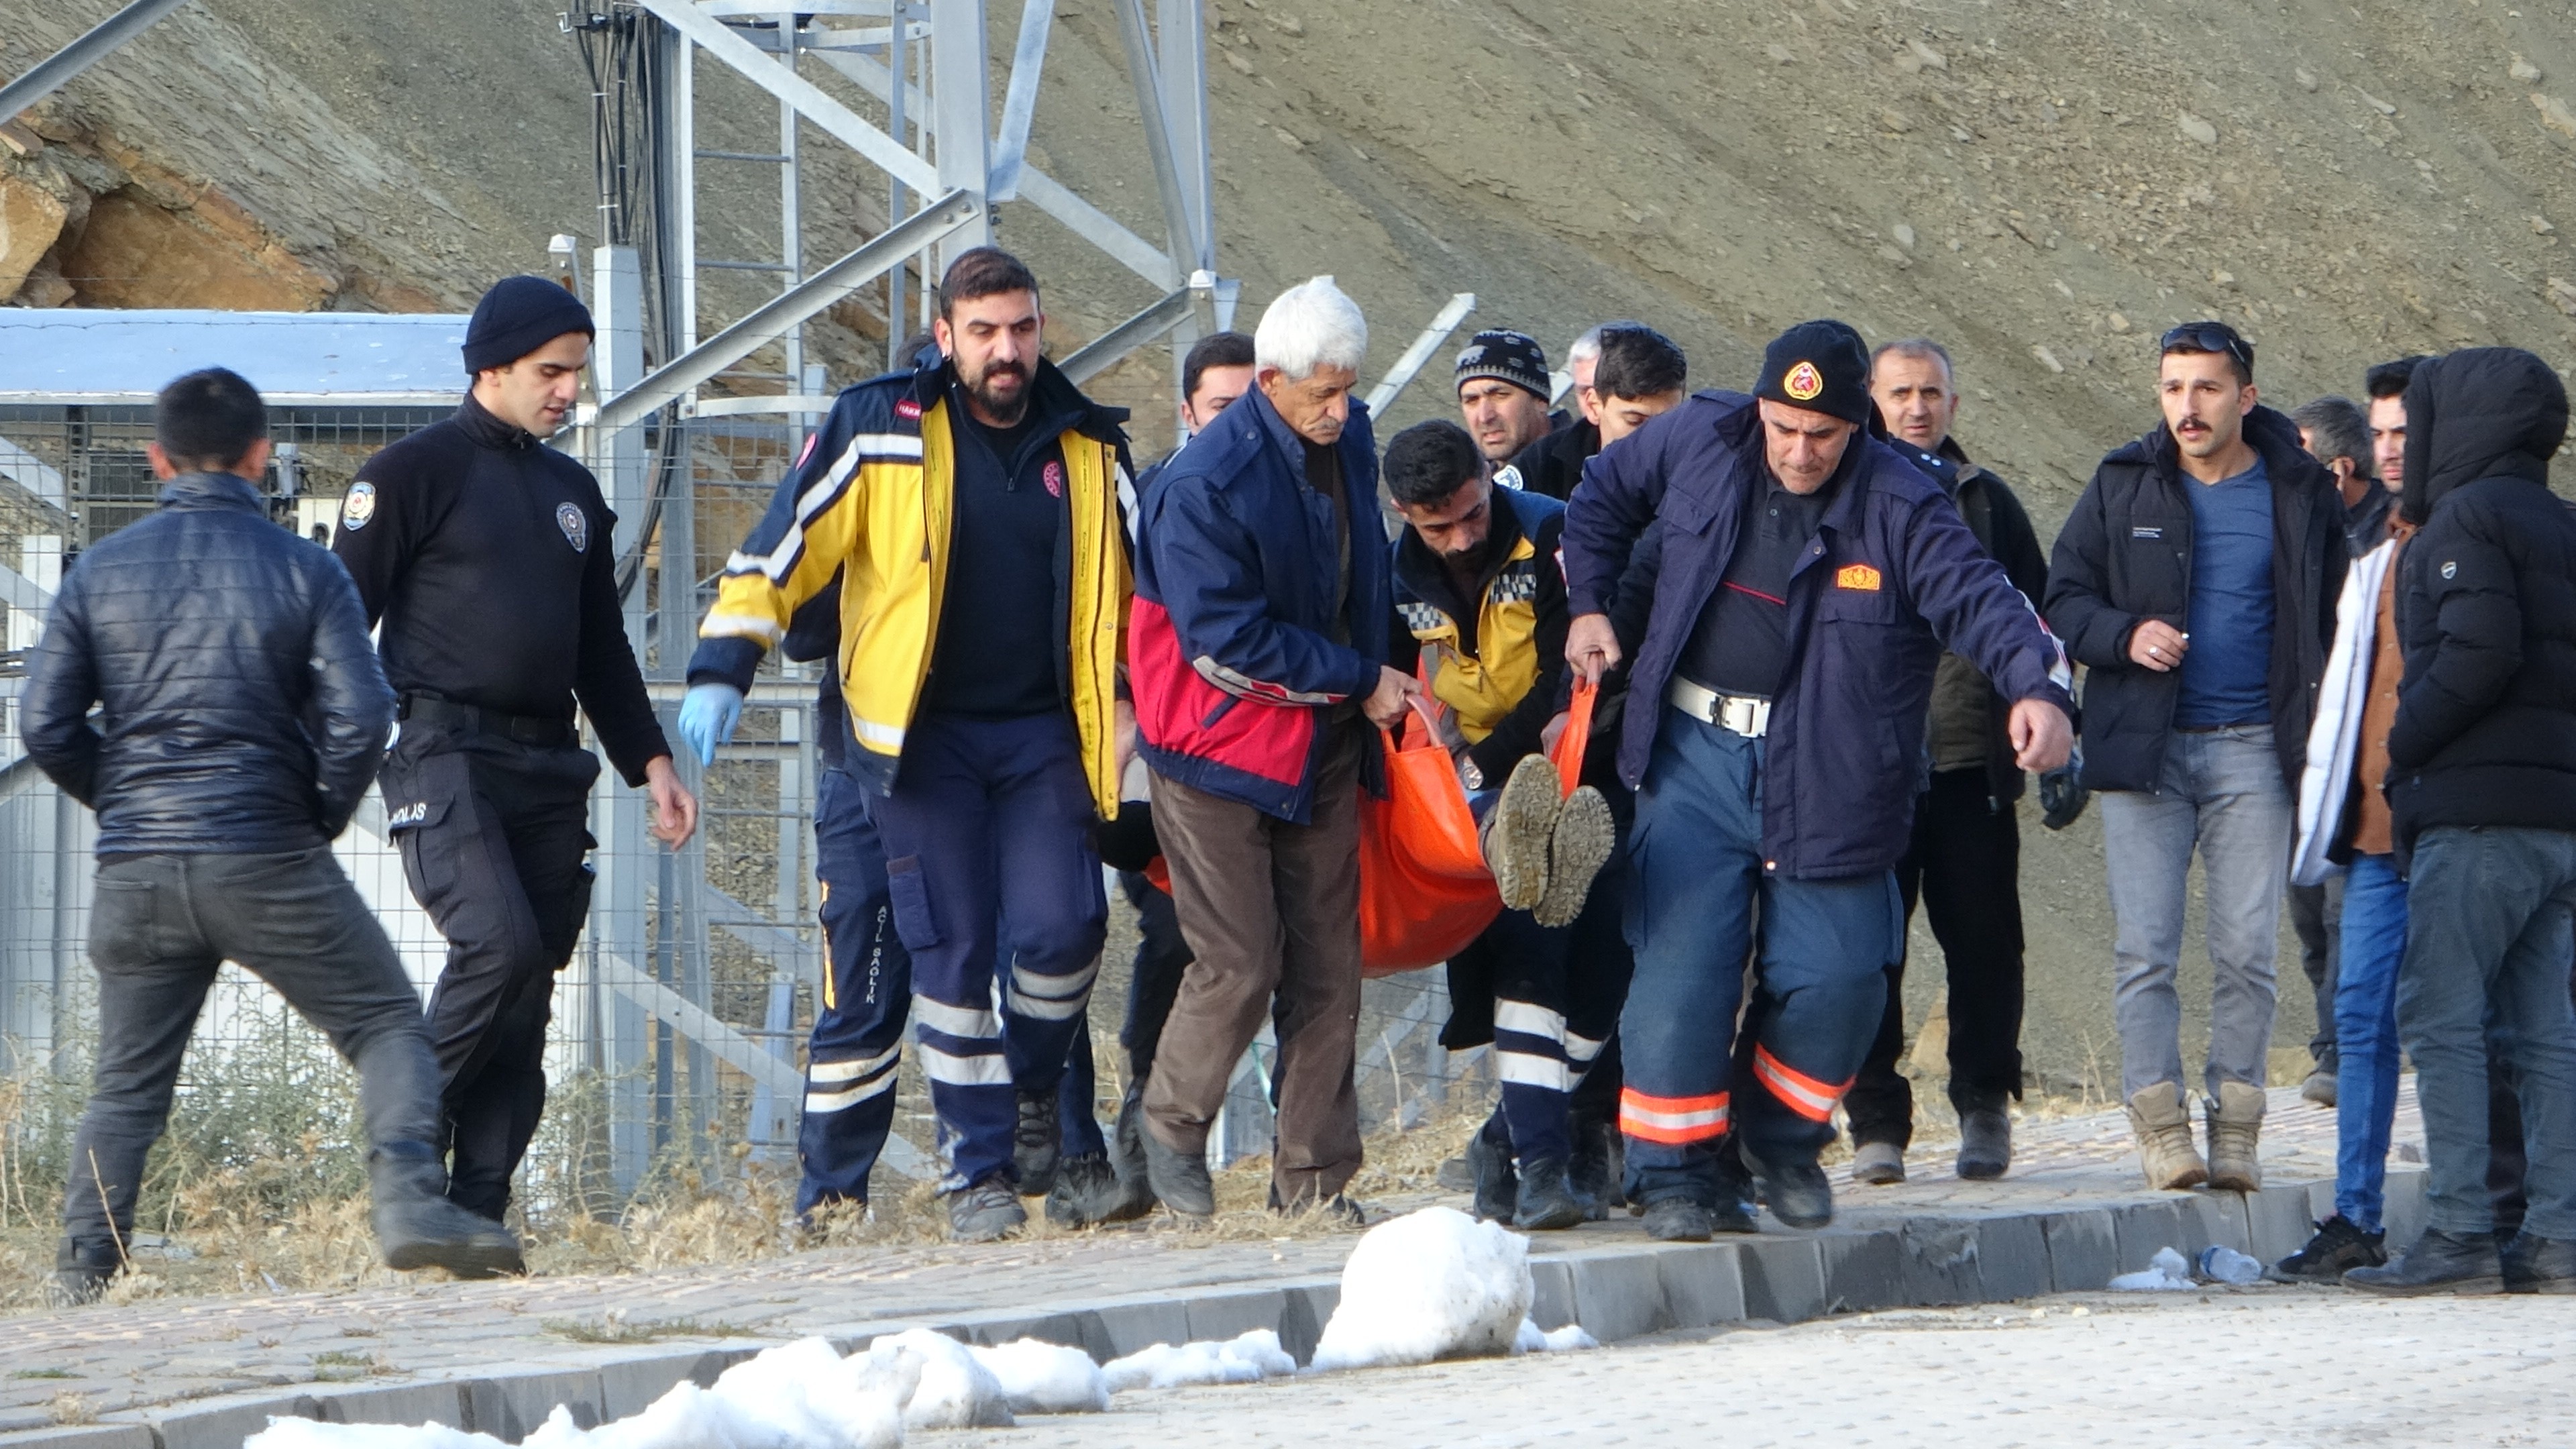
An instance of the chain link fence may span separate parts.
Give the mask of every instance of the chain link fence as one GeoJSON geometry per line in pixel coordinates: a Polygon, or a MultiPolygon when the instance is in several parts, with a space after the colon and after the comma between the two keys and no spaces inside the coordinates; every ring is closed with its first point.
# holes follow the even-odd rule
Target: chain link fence
{"type": "MultiPolygon", "coordinates": [[[[699,838],[677,853],[648,840],[641,796],[606,775],[592,805],[599,882],[587,931],[556,988],[547,1109],[518,1194],[529,1215],[610,1214],[682,1172],[700,1184],[754,1164],[792,1172],[803,1059],[824,967],[812,857],[816,669],[770,658],[733,744],[706,770],[681,762],[704,807],[699,838]]],[[[0,601],[11,652],[0,675],[0,1082],[16,1083],[8,1153],[19,1194],[58,1176],[89,1067],[96,984],[85,958],[94,831],[89,812],[60,794],[23,755],[17,706],[22,657],[43,628],[44,607],[70,557],[153,507],[147,407],[0,406],[0,601]]],[[[313,1030],[248,974],[228,965],[201,1018],[180,1084],[172,1149],[192,1164],[250,1170],[284,1194],[318,1171],[353,1191],[362,1154],[352,1077],[313,1030]]],[[[721,418],[671,425],[680,476],[632,573],[628,616],[650,686],[670,727],[698,617],[728,552],[763,510],[804,440],[798,422],[721,418]],[[689,552],[687,573],[666,579],[664,546],[689,552]]],[[[1491,1095],[1483,1051],[1452,1059],[1436,1042],[1448,1003],[1440,971],[1370,982],[1362,998],[1359,1093],[1366,1130],[1419,1125],[1463,1089],[1491,1095]]],[[[302,536],[324,541],[357,466],[374,450],[443,415],[443,409],[292,408],[272,414],[279,455],[269,480],[273,517],[302,536]]],[[[425,996],[444,960],[445,942],[413,900],[373,796],[335,850],[425,996]]],[[[1102,1119],[1112,1117],[1126,1074],[1116,1044],[1135,941],[1134,918],[1113,888],[1113,933],[1092,1008],[1102,1119]]],[[[1212,1153],[1224,1161],[1269,1150],[1267,1033],[1241,1065],[1212,1153]]],[[[898,1134],[881,1171],[935,1176],[927,1092],[910,1067],[899,1090],[898,1134]]]]}

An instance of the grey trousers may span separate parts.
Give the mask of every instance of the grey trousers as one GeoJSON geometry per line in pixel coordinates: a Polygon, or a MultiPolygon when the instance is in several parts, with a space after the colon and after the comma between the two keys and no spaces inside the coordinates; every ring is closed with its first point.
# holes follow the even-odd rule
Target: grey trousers
{"type": "Polygon", "coordinates": [[[2489,1043],[2507,1058],[2522,1117],[2526,1232],[2552,1239],[2576,1239],[2576,1015],[2569,994],[2570,953],[2576,949],[2576,832],[2533,829],[2444,827],[2426,830],[2415,843],[2409,874],[2407,945],[2398,970],[2396,1008],[2400,1039],[2417,1068],[2419,1103],[2425,1125],[2430,1226],[2456,1233],[2486,1233],[2495,1227],[2494,1201],[2487,1182],[2490,1159],[2489,1043]]]}
{"type": "Polygon", "coordinates": [[[2214,1097],[2222,1080],[2264,1086],[2276,997],[2277,940],[2293,823],[2292,802],[2268,726],[2243,726],[2171,734],[2156,792],[2106,792],[2100,796],[2109,892],[2116,920],[2115,1017],[2122,1041],[2124,1098],[2156,1083],[2185,1084],[2176,975],[2184,928],[2187,876],[2195,852],[2203,864],[2207,949],[2215,969],[2204,1089],[2214,1097]]]}
{"type": "Polygon", "coordinates": [[[131,1232],[136,1197],[148,1150],[164,1131],[187,1044],[220,963],[231,959],[262,977],[357,1067],[368,1142],[435,1142],[440,1080],[417,993],[383,930],[326,847],[285,854],[151,855],[99,864],[90,930],[90,957],[100,979],[98,1052],[93,1091],[75,1135],[60,1266],[114,1267],[131,1232]]]}

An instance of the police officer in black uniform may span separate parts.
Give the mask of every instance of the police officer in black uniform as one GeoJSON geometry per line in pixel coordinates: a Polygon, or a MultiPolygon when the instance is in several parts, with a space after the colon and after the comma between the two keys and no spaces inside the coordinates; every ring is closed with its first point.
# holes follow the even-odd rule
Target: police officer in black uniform
{"type": "Polygon", "coordinates": [[[399,705],[401,724],[380,780],[412,892],[450,943],[428,1010],[441,1070],[452,1201],[497,1221],[544,1104],[543,1054],[554,974],[568,962],[590,899],[588,800],[600,763],[577,739],[576,701],[624,780],[652,794],[654,835],[677,849],[695,831],[697,802],[679,781],[623,627],[615,580],[613,517],[591,472],[542,441],[563,426],[596,330],[586,309],[567,289],[540,277],[504,278],[476,306],[462,353],[473,387],[455,415],[383,450],[363,465],[346,498],[333,547],[356,582],[399,705]]]}

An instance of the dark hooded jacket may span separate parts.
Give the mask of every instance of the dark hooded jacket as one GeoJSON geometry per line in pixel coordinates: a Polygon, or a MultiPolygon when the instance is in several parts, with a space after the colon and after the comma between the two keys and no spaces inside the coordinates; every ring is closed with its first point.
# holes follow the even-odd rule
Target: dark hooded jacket
{"type": "Polygon", "coordinates": [[[2548,461],[2564,440],[2570,413],[2563,383],[2541,359],[2521,349],[2485,348],[2459,351],[2418,366],[2405,396],[2409,423],[2401,510],[2424,525],[2401,559],[2396,615],[2404,658],[2387,787],[2401,853],[2425,828],[2472,826],[2534,827],[2576,832],[2576,520],[2548,487],[2548,461]]]}
{"type": "MultiPolygon", "coordinates": [[[[2162,425],[2107,455],[2061,530],[2052,554],[2044,615],[2076,661],[2086,666],[2081,723],[2084,785],[2097,790],[2155,791],[2181,688],[2181,671],[2151,671],[2130,659],[2130,639],[2138,625],[2151,617],[2184,629],[2191,597],[2193,514],[2172,433],[2162,425]]],[[[2273,495],[2275,624],[2267,679],[2271,726],[2286,788],[2297,790],[2346,567],[2343,510],[2332,473],[2304,450],[2297,425],[2279,411],[2259,406],[2244,421],[2244,436],[2265,464],[2273,495]]]]}

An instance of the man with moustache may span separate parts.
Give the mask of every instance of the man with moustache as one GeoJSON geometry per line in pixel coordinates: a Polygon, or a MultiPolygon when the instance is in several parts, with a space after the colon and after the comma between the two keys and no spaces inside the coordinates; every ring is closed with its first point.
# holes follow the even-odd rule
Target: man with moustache
{"type": "Polygon", "coordinates": [[[714,716],[701,730],[717,741],[729,736],[762,653],[785,640],[796,610],[841,578],[841,676],[854,748],[846,753],[883,845],[893,925],[911,957],[918,1045],[951,1167],[943,1183],[954,1238],[982,1242],[1018,1231],[1027,1218],[1015,1192],[1022,1125],[1051,1157],[1058,1118],[1055,1092],[1013,1084],[1057,1083],[1097,968],[1107,913],[1092,828],[1116,813],[1125,719],[1118,674],[1131,577],[1120,500],[1127,481],[1124,411],[1092,404],[1039,353],[1043,320],[1036,277],[1010,254],[985,246],[959,255],[942,279],[934,334],[942,359],[844,390],[822,432],[727,569],[691,668],[691,709],[714,716]],[[1011,963],[996,1012],[997,922],[1011,963]]]}

